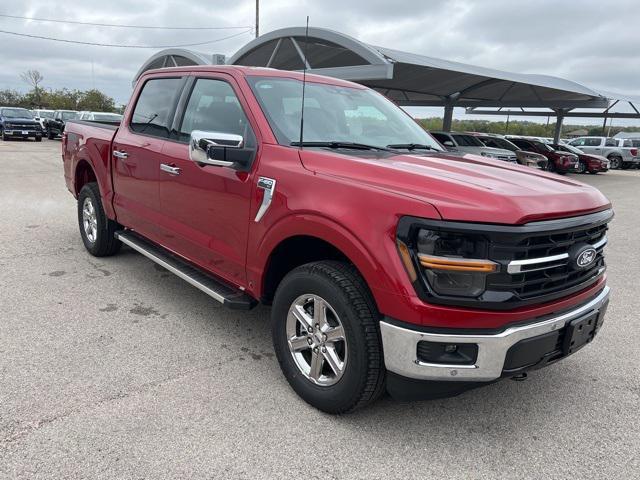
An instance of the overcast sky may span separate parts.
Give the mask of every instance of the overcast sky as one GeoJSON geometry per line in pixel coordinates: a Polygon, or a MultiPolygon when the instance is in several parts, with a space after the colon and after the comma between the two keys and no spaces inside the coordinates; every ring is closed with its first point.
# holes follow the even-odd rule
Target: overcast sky
{"type": "MultiPolygon", "coordinates": [[[[376,45],[509,71],[555,75],[573,80],[590,87],[640,96],[640,0],[581,1],[533,0],[390,0],[261,0],[261,33],[288,26],[303,25],[307,14],[312,26],[331,28],[376,45]]],[[[113,48],[76,45],[0,34],[0,88],[28,89],[18,74],[28,69],[37,69],[44,75],[46,87],[79,89],[98,88],[115,98],[117,103],[127,103],[132,77],[143,62],[157,50],[151,49],[113,48]]],[[[172,26],[252,26],[255,20],[255,0],[193,0],[177,1],[147,0],[88,0],[76,1],[25,0],[0,3],[0,14],[103,23],[172,26]]],[[[19,20],[0,17],[0,30],[91,42],[146,45],[177,45],[212,40],[238,33],[243,30],[166,31],[96,27],[19,20]]],[[[251,32],[230,39],[193,48],[203,52],[231,55],[254,36],[251,32]]]]}

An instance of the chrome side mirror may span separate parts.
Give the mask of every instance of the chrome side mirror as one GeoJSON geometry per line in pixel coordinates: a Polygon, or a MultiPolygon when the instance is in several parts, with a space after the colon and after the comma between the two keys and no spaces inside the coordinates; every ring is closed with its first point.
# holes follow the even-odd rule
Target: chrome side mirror
{"type": "Polygon", "coordinates": [[[218,132],[195,130],[191,133],[189,145],[189,156],[192,161],[201,164],[225,167],[229,167],[239,162],[227,158],[227,149],[242,149],[244,146],[244,140],[241,135],[218,132]]]}

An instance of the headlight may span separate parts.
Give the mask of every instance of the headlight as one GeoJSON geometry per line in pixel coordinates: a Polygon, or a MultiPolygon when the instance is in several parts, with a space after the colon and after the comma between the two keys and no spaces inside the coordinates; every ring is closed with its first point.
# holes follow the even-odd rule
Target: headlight
{"type": "MultiPolygon", "coordinates": [[[[482,236],[425,229],[420,229],[415,240],[415,257],[420,271],[429,288],[437,295],[451,296],[477,297],[485,291],[486,275],[497,271],[498,264],[486,259],[488,247],[487,241],[482,236]]],[[[403,263],[407,264],[406,246],[400,240],[398,244],[403,263]]],[[[415,269],[412,264],[408,271],[412,281],[415,277],[415,269]]]]}

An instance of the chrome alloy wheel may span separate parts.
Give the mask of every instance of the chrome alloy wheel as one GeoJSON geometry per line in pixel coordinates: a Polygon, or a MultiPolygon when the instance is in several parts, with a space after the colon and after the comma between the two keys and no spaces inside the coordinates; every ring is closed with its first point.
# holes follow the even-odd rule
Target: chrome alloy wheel
{"type": "Polygon", "coordinates": [[[94,205],[90,197],[86,197],[83,203],[82,216],[84,232],[89,242],[94,243],[97,238],[97,217],[94,205]]]}
{"type": "Polygon", "coordinates": [[[334,309],[322,298],[316,295],[304,294],[295,299],[289,309],[286,325],[286,331],[289,348],[292,356],[299,370],[308,379],[319,386],[329,386],[338,382],[344,373],[347,360],[347,345],[343,326],[334,309]]]}

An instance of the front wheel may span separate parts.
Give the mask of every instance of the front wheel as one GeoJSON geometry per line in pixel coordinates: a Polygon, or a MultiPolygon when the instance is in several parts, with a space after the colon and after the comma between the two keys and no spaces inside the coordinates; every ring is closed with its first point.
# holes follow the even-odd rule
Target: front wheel
{"type": "Polygon", "coordinates": [[[49,129],[47,129],[47,137],[49,140],[53,140],[54,139],[54,135],[53,132],[49,129]]]}
{"type": "Polygon", "coordinates": [[[334,261],[321,261],[307,264],[294,269],[281,282],[275,295],[272,310],[272,333],[274,346],[279,363],[287,380],[296,393],[311,405],[325,412],[335,414],[345,413],[366,405],[377,399],[384,390],[385,372],[379,326],[379,314],[367,286],[355,268],[350,264],[334,261]]]}
{"type": "Polygon", "coordinates": [[[121,246],[121,242],[115,238],[114,233],[118,228],[118,224],[107,217],[104,211],[99,190],[97,183],[93,182],[84,185],[81,190],[78,196],[78,220],[80,229],[81,237],[86,248],[90,254],[97,257],[108,256],[112,255],[118,252],[121,246]]]}
{"type": "Polygon", "coordinates": [[[577,173],[583,174],[584,173],[587,171],[587,167],[585,163],[581,160],[579,160],[576,169],[577,173]]]}

